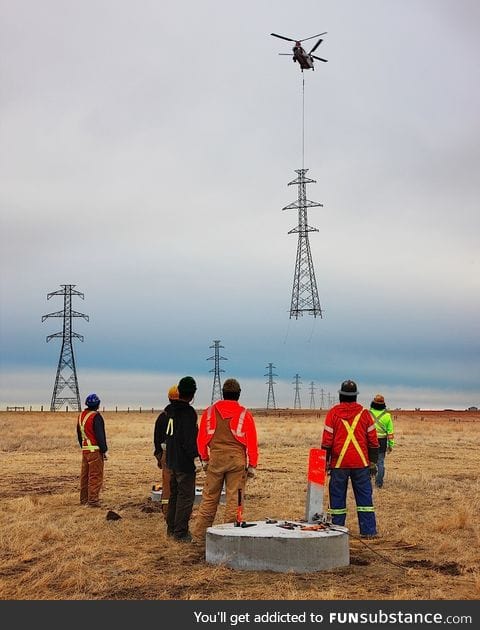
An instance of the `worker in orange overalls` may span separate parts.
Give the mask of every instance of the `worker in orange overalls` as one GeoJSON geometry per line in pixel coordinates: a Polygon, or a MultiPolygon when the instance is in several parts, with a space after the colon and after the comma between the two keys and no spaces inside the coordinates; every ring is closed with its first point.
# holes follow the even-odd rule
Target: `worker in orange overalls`
{"type": "MultiPolygon", "coordinates": [[[[171,473],[166,464],[166,453],[165,442],[161,442],[165,435],[168,419],[168,404],[167,407],[161,412],[156,421],[154,431],[154,446],[155,448],[154,455],[157,460],[157,465],[162,471],[162,489],[161,498],[162,512],[166,519],[168,510],[168,506],[170,495],[170,481],[171,473]]],[[[168,397],[170,405],[175,400],[179,399],[178,385],[173,385],[168,392],[168,397]]]]}
{"type": "Polygon", "coordinates": [[[243,501],[246,479],[254,477],[258,461],[258,448],[256,427],[254,419],[250,412],[238,402],[241,390],[239,382],[235,379],[227,379],[222,386],[223,399],[216,402],[204,411],[200,420],[197,441],[197,446],[203,469],[207,472],[197,516],[191,528],[192,533],[196,539],[204,539],[206,531],[214,522],[223,487],[225,484],[226,500],[224,522],[235,522],[237,513],[239,490],[243,501]]]}

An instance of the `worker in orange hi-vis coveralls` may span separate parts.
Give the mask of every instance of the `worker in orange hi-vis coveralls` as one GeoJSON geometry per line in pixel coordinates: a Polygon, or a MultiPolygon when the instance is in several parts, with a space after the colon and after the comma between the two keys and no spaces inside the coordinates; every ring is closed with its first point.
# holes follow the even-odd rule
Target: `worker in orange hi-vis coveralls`
{"type": "Polygon", "coordinates": [[[206,531],[214,522],[224,483],[225,485],[226,500],[224,522],[235,522],[237,513],[239,490],[243,501],[246,479],[254,477],[258,459],[257,433],[254,419],[250,412],[238,402],[241,390],[237,379],[228,379],[224,382],[222,390],[223,400],[219,400],[205,410],[200,420],[197,441],[197,446],[203,469],[207,472],[197,516],[191,527],[192,534],[198,539],[204,539],[206,531]]]}

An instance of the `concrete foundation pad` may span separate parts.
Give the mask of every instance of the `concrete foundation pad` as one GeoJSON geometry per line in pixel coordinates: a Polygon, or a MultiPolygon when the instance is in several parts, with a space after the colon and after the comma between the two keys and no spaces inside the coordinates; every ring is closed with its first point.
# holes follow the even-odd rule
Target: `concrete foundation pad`
{"type": "Polygon", "coordinates": [[[305,573],[315,572],[349,565],[349,541],[348,530],[345,526],[312,531],[299,529],[303,526],[308,526],[308,523],[296,523],[294,529],[285,529],[278,526],[282,521],[273,524],[262,521],[252,521],[255,526],[245,528],[235,527],[233,523],[224,524],[208,528],[206,536],[206,563],[222,565],[241,570],[305,573]]]}

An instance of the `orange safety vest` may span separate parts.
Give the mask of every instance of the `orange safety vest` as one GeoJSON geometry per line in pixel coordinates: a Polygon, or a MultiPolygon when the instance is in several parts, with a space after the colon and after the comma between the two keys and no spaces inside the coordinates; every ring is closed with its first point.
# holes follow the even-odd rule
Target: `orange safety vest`
{"type": "Polygon", "coordinates": [[[82,450],[87,451],[95,451],[100,449],[93,428],[93,421],[98,411],[83,410],[78,418],[78,424],[82,439],[82,450]]]}
{"type": "Polygon", "coordinates": [[[377,449],[379,445],[372,415],[358,403],[340,403],[329,410],[326,416],[322,440],[322,448],[330,449],[331,455],[331,468],[360,468],[369,466],[369,447],[377,449]]]}
{"type": "Polygon", "coordinates": [[[246,447],[248,462],[250,466],[256,467],[258,462],[258,450],[256,426],[253,417],[250,412],[236,401],[222,400],[207,408],[202,415],[199,426],[197,441],[197,446],[200,458],[205,461],[209,459],[208,450],[208,445],[212,439],[216,428],[216,421],[215,410],[217,410],[221,417],[226,418],[231,417],[230,424],[231,431],[236,440],[246,447]]]}

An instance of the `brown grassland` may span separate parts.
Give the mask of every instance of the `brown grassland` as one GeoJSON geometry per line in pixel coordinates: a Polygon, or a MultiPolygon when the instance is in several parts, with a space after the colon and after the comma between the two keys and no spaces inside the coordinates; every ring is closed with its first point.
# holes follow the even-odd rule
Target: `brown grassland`
{"type": "MultiPolygon", "coordinates": [[[[207,565],[202,545],[177,543],[166,538],[164,518],[150,498],[151,485],[161,479],[152,454],[153,426],[157,413],[105,412],[109,450],[102,498],[105,509],[93,510],[79,506],[78,481],[81,457],[75,434],[76,413],[0,412],[0,457],[2,462],[0,482],[0,600],[353,600],[480,600],[480,412],[395,412],[396,450],[387,458],[385,487],[374,494],[380,538],[366,542],[360,541],[352,493],[349,489],[350,566],[311,574],[238,571],[222,566],[207,565]],[[115,521],[106,520],[107,509],[115,510],[123,518],[115,521]]],[[[308,450],[319,445],[323,424],[323,413],[303,411],[272,415],[256,412],[260,457],[257,477],[248,483],[244,518],[250,520],[303,518],[305,509],[308,450]]],[[[221,507],[216,520],[221,523],[221,507]]]]}

